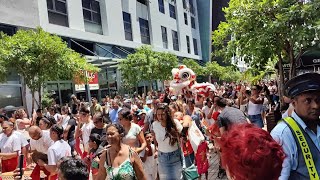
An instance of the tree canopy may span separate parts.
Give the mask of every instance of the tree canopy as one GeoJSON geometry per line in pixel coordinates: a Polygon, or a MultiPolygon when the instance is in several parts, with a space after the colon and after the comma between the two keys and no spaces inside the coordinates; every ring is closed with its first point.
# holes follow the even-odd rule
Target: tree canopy
{"type": "Polygon", "coordinates": [[[119,64],[119,68],[121,72],[124,82],[130,87],[136,86],[139,82],[144,81],[148,81],[150,82],[154,80],[168,80],[171,76],[171,70],[178,65],[178,58],[174,54],[166,52],[154,52],[150,46],[142,46],[136,50],[136,53],[128,55],[126,59],[122,60],[119,64]]]}
{"type": "Polygon", "coordinates": [[[213,34],[214,56],[224,57],[225,60],[230,60],[235,55],[242,58],[251,66],[260,70],[264,69],[267,62],[271,59],[276,59],[280,61],[287,60],[291,63],[290,77],[295,76],[295,59],[298,59],[306,49],[319,43],[319,34],[320,0],[313,0],[309,2],[305,2],[294,0],[230,0],[229,7],[224,9],[226,21],[221,23],[218,28],[213,34]]]}
{"type": "Polygon", "coordinates": [[[182,64],[186,65],[186,66],[194,71],[197,76],[200,76],[205,75],[205,67],[202,66],[198,64],[195,60],[186,58],[184,58],[182,62],[182,64]]]}
{"type": "Polygon", "coordinates": [[[82,72],[84,71],[97,72],[99,69],[86,62],[86,59],[79,54],[68,48],[66,43],[59,37],[46,32],[40,28],[35,29],[37,30],[19,30],[14,36],[8,36],[1,33],[0,40],[0,68],[8,69],[12,69],[18,73],[19,75],[23,77],[25,84],[31,90],[32,94],[37,91],[41,92],[41,88],[47,81],[58,80],[73,79],[76,77],[85,80],[85,76],[82,72]]]}

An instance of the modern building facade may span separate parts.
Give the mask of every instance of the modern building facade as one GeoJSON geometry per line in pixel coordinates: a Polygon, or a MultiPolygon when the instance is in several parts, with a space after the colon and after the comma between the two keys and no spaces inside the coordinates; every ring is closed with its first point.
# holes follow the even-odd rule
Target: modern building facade
{"type": "MultiPolygon", "coordinates": [[[[88,61],[98,66],[102,69],[96,76],[98,77],[98,87],[96,84],[92,86],[91,95],[99,98],[119,91],[121,86],[121,75],[117,68],[117,63],[129,54],[134,53],[135,49],[143,45],[151,45],[155,51],[168,51],[174,53],[180,58],[190,58],[200,62],[207,60],[207,57],[203,58],[203,54],[209,55],[211,50],[207,49],[210,44],[209,40],[206,45],[200,41],[206,38],[204,34],[208,35],[207,39],[211,37],[204,28],[210,27],[211,19],[202,20],[204,13],[199,17],[199,7],[205,7],[201,4],[206,0],[197,1],[199,0],[25,0],[21,1],[9,0],[0,0],[0,31],[7,31],[11,34],[20,29],[41,27],[46,31],[58,35],[64,39],[72,49],[87,56],[88,61]]],[[[58,103],[67,103],[69,94],[77,93],[80,98],[85,95],[83,88],[74,85],[72,81],[48,82],[46,88],[49,92],[54,92],[58,103]]],[[[0,108],[10,104],[0,104],[0,108]]],[[[12,105],[19,106],[19,103],[12,105]]]]}

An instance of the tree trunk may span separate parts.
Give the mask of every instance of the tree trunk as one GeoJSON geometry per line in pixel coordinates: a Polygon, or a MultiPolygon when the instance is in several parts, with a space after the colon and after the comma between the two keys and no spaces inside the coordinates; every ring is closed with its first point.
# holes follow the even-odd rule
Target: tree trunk
{"type": "Polygon", "coordinates": [[[35,100],[34,93],[35,95],[34,91],[31,91],[32,97],[32,111],[30,112],[33,112],[35,105],[35,100]]]}
{"type": "Polygon", "coordinates": [[[26,92],[26,90],[27,88],[23,78],[22,79],[22,85],[23,83],[22,90],[22,96],[23,106],[26,111],[28,114],[29,115],[30,115],[28,110],[27,107],[26,92]]]}
{"type": "Polygon", "coordinates": [[[278,67],[279,71],[278,69],[279,79],[280,77],[279,81],[278,88],[280,100],[280,103],[283,104],[283,98],[282,98],[285,93],[283,92],[285,91],[284,88],[284,77],[283,64],[283,60],[280,52],[278,55],[279,62],[278,60],[278,67]]]}
{"type": "Polygon", "coordinates": [[[153,89],[153,81],[151,81],[153,80],[149,81],[149,87],[150,85],[149,90],[152,91],[153,89]]]}
{"type": "Polygon", "coordinates": [[[296,60],[294,56],[294,51],[291,45],[288,52],[289,54],[288,53],[289,57],[290,63],[289,80],[290,79],[296,76],[296,60]]]}
{"type": "Polygon", "coordinates": [[[38,90],[39,100],[39,104],[38,108],[41,109],[42,107],[42,98],[41,85],[38,90]]]}

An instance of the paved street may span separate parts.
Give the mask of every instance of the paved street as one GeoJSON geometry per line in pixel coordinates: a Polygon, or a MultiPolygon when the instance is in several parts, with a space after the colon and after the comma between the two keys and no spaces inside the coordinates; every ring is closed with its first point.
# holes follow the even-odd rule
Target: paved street
{"type": "MultiPolygon", "coordinates": [[[[219,179],[218,177],[217,179],[218,174],[219,164],[219,159],[217,153],[211,153],[211,158],[209,159],[209,163],[210,165],[208,175],[208,179],[211,180],[219,179]]],[[[227,177],[226,176],[220,179],[226,180],[227,180],[227,177]]],[[[205,179],[205,178],[204,174],[202,177],[203,180],[205,179]]]]}

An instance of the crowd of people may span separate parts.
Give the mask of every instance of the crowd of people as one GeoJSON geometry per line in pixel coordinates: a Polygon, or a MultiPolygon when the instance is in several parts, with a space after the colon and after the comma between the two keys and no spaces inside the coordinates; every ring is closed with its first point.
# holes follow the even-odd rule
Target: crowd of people
{"type": "Polygon", "coordinates": [[[210,153],[217,153],[220,158],[219,172],[217,178],[227,177],[231,179],[242,180],[271,179],[317,179],[320,166],[319,146],[320,84],[320,74],[304,74],[289,81],[286,86],[286,90],[290,107],[285,113],[297,123],[296,127],[301,127],[300,136],[296,137],[294,133],[296,129],[292,129],[292,122],[286,118],[275,127],[271,134],[264,129],[266,122],[266,116],[279,102],[278,88],[273,80],[268,83],[250,85],[245,83],[220,85],[205,98],[195,98],[189,95],[171,95],[169,91],[163,92],[150,92],[146,95],[120,96],[103,98],[100,104],[96,98],[92,98],[90,103],[78,100],[76,96],[72,95],[69,103],[62,106],[55,104],[45,109],[39,109],[33,112],[30,119],[24,109],[17,110],[8,118],[8,113],[4,112],[0,115],[1,130],[0,139],[0,156],[2,173],[11,172],[17,172],[18,161],[20,153],[24,155],[24,171],[31,170],[31,179],[74,179],[85,180],[89,179],[131,180],[135,179],[144,180],[168,180],[189,179],[184,176],[184,171],[189,168],[195,166],[199,178],[209,179],[208,174],[210,153]],[[190,129],[197,129],[206,138],[198,143],[194,141],[190,129]],[[305,153],[305,146],[300,146],[299,141],[302,134],[306,141],[310,164],[306,164],[305,153]],[[209,144],[214,144],[214,150],[209,149],[209,144]]]}

